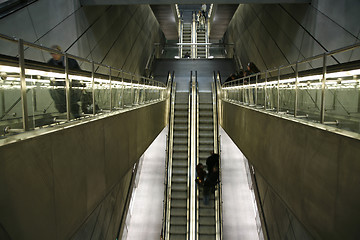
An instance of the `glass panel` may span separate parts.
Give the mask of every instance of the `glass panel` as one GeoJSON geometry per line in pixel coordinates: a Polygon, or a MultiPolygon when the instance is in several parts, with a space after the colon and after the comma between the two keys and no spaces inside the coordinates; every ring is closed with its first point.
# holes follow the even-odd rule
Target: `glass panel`
{"type": "MultiPolygon", "coordinates": [[[[320,121],[321,95],[321,83],[322,75],[318,72],[317,74],[301,73],[300,71],[298,81],[298,105],[297,103],[298,108],[297,115],[300,116],[307,116],[310,120],[315,121],[320,121]]],[[[302,65],[308,65],[308,63],[299,63],[299,69],[306,68],[302,65]]]]}
{"type": "Polygon", "coordinates": [[[124,86],[123,91],[123,95],[122,93],[123,99],[123,106],[124,108],[128,108],[132,106],[133,102],[133,88],[131,83],[132,81],[132,77],[131,75],[127,73],[123,73],[124,86]]]}
{"type": "Polygon", "coordinates": [[[97,72],[94,83],[94,89],[95,103],[96,113],[105,112],[109,112],[110,110],[110,90],[109,71],[109,67],[99,66],[96,72],[97,72]]]}
{"type": "Polygon", "coordinates": [[[20,83],[20,79],[19,75],[20,71],[18,67],[12,67],[8,66],[0,65],[0,72],[1,76],[0,81],[0,126],[2,130],[6,127],[9,127],[13,129],[23,129],[22,120],[22,109],[21,100],[20,83]]]}
{"type": "MultiPolygon", "coordinates": [[[[326,75],[325,108],[325,122],[336,127],[347,130],[356,132],[360,132],[360,124],[359,126],[360,118],[360,89],[359,87],[360,81],[359,77],[360,73],[360,67],[357,69],[335,71],[332,66],[328,66],[326,75]]],[[[337,59],[343,57],[344,54],[339,53],[333,56],[337,59]]],[[[333,57],[329,56],[328,59],[333,57]]]]}
{"type": "Polygon", "coordinates": [[[279,88],[279,112],[290,114],[294,114],[295,92],[295,68],[291,67],[287,67],[289,68],[281,69],[280,75],[279,88]]]}

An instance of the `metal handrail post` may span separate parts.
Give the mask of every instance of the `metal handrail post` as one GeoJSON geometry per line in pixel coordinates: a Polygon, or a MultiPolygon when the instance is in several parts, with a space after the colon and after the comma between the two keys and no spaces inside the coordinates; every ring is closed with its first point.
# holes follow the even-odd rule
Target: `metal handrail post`
{"type": "Polygon", "coordinates": [[[257,106],[257,94],[258,82],[258,78],[259,74],[256,75],[255,91],[255,106],[257,106]]]}
{"type": "Polygon", "coordinates": [[[70,88],[71,88],[69,76],[69,69],[68,64],[69,62],[68,55],[66,52],[64,57],[65,63],[65,76],[66,90],[65,88],[66,94],[66,101],[67,117],[67,121],[70,121],[71,117],[71,103],[70,88]]]}
{"type": "Polygon", "coordinates": [[[110,109],[110,113],[111,112],[113,108],[112,101],[112,73],[110,65],[109,67],[109,78],[110,94],[110,107],[109,105],[110,109]]]}
{"type": "Polygon", "coordinates": [[[264,110],[268,109],[267,108],[266,100],[267,86],[267,77],[268,71],[265,71],[265,78],[264,93],[264,110]]]}
{"type": "Polygon", "coordinates": [[[121,104],[120,108],[123,109],[124,107],[124,99],[125,101],[124,94],[124,90],[125,86],[124,81],[124,73],[122,70],[121,74],[122,78],[122,83],[121,98],[121,104]]]}
{"type": "Polygon", "coordinates": [[[277,90],[277,113],[279,113],[280,103],[280,75],[281,71],[279,66],[278,71],[278,75],[277,90]]]}
{"type": "Polygon", "coordinates": [[[294,117],[297,117],[298,103],[298,62],[296,62],[295,69],[295,93],[294,108],[294,117]]]}
{"type": "Polygon", "coordinates": [[[91,74],[92,78],[92,99],[93,115],[97,114],[96,113],[95,102],[95,81],[94,70],[95,72],[94,62],[92,62],[92,76],[91,74]]]}
{"type": "Polygon", "coordinates": [[[23,129],[24,131],[28,131],[29,130],[28,117],[27,101],[26,88],[25,69],[24,50],[24,46],[23,39],[19,39],[18,46],[19,59],[20,77],[20,81],[21,101],[22,105],[23,125],[23,129]]]}
{"type": "Polygon", "coordinates": [[[130,92],[131,106],[135,105],[135,96],[134,96],[135,94],[133,93],[134,89],[133,85],[134,75],[132,75],[131,78],[131,87],[130,92]]]}
{"type": "Polygon", "coordinates": [[[325,52],[323,55],[323,75],[322,80],[321,97],[321,108],[320,117],[320,121],[323,125],[324,121],[325,103],[325,94],[326,76],[326,70],[327,72],[326,61],[327,55],[325,52]]]}

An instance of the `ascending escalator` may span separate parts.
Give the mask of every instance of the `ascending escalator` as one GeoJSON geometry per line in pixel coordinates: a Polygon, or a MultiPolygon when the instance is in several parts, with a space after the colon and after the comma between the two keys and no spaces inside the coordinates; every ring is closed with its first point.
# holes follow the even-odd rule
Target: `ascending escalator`
{"type": "MultiPolygon", "coordinates": [[[[199,92],[199,104],[198,111],[199,121],[198,134],[199,162],[206,166],[206,160],[214,150],[214,128],[213,113],[213,109],[212,92],[199,92]]],[[[204,192],[201,186],[198,190],[198,240],[209,240],[216,239],[216,219],[215,196],[214,192],[210,191],[209,204],[205,205],[203,199],[204,192]]]]}
{"type": "Polygon", "coordinates": [[[171,207],[170,214],[170,239],[187,239],[188,225],[187,217],[188,211],[188,164],[188,134],[189,102],[188,100],[189,96],[189,92],[176,92],[174,112],[173,141],[172,169],[171,184],[171,199],[170,203],[171,207]]]}

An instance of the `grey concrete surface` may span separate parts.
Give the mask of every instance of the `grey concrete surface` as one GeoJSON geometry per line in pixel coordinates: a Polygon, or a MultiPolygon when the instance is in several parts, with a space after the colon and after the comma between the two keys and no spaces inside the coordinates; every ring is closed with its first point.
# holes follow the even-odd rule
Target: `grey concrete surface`
{"type": "Polygon", "coordinates": [[[126,240],[159,240],[162,224],[163,210],[164,188],[165,163],[166,147],[166,140],[167,128],[165,128],[158,136],[145,152],[143,156],[141,169],[138,169],[139,175],[138,181],[136,187],[133,191],[132,200],[130,204],[130,208],[128,209],[126,230],[121,239],[126,240]]]}
{"type": "MultiPolygon", "coordinates": [[[[244,66],[251,61],[255,63],[260,70],[265,70],[295,62],[315,55],[353,44],[359,41],[359,16],[354,12],[359,12],[360,8],[360,2],[356,0],[349,0],[341,2],[334,0],[329,1],[323,0],[317,0],[307,4],[240,4],[229,25],[225,37],[225,42],[230,43],[235,43],[235,48],[244,66]]],[[[360,59],[359,51],[355,50],[333,56],[336,59],[328,58],[328,66],[337,62],[346,62],[360,59]]],[[[321,62],[315,61],[301,67],[311,68],[321,66],[321,62]]]]}
{"type": "MultiPolygon", "coordinates": [[[[12,239],[47,239],[51,238],[68,239],[73,236],[84,222],[110,192],[116,197],[119,191],[113,191],[116,186],[125,181],[124,177],[157,135],[166,125],[166,101],[149,105],[149,106],[131,110],[105,118],[100,117],[96,120],[85,120],[75,126],[59,127],[44,129],[41,134],[30,137],[25,140],[18,139],[11,142],[11,138],[1,141],[0,154],[0,189],[2,193],[0,197],[0,222],[2,226],[1,232],[6,231],[12,239]]],[[[116,225],[119,220],[110,223],[116,225]]],[[[108,229],[108,224],[101,227],[108,229]]],[[[111,229],[118,231],[112,225],[111,229]]],[[[121,192],[123,198],[125,192],[121,192]]]]}
{"type": "MultiPolygon", "coordinates": [[[[49,47],[55,44],[61,45],[62,50],[74,55],[105,64],[113,67],[140,74],[144,72],[146,62],[152,51],[154,43],[164,42],[164,36],[156,19],[149,5],[97,6],[82,6],[79,0],[74,1],[66,0],[39,0],[1,19],[0,20],[0,33],[22,39],[49,47]]],[[[42,62],[46,62],[51,57],[49,53],[36,50],[28,47],[25,51],[25,58],[42,62]]],[[[18,54],[17,45],[13,43],[2,40],[0,40],[0,54],[15,56],[18,54]]],[[[85,70],[91,70],[91,64],[80,63],[81,68],[85,70]]],[[[102,73],[104,69],[99,69],[98,72],[102,73]]]]}
{"type": "Polygon", "coordinates": [[[257,210],[255,204],[255,200],[252,191],[249,186],[244,161],[247,161],[242,153],[224,130],[220,127],[221,143],[221,166],[222,180],[223,222],[223,239],[229,239],[254,240],[259,239],[255,218],[257,210]]]}
{"type": "Polygon", "coordinates": [[[265,199],[268,187],[287,209],[314,239],[355,239],[360,233],[355,224],[360,221],[359,213],[360,209],[358,202],[360,198],[360,190],[356,187],[360,182],[360,163],[357,157],[360,153],[360,135],[341,131],[331,127],[307,123],[301,120],[295,121],[288,118],[269,114],[249,108],[240,106],[222,101],[221,106],[221,125],[245,155],[265,184],[262,185],[261,193],[263,198],[265,212],[272,214],[277,223],[281,219],[286,219],[287,214],[271,211],[271,199],[265,199]]]}

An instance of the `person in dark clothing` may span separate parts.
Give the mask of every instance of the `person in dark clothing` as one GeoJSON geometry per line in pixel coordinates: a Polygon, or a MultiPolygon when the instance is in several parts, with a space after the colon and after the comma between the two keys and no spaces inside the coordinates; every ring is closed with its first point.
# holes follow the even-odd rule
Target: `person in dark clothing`
{"type": "Polygon", "coordinates": [[[184,58],[190,58],[191,57],[189,52],[187,51],[184,56],[184,58]]]}
{"type": "Polygon", "coordinates": [[[247,70],[245,72],[246,74],[245,75],[247,76],[257,73],[261,72],[260,71],[257,67],[253,62],[249,62],[247,66],[247,70]]]}
{"type": "MultiPolygon", "coordinates": [[[[52,86],[63,86],[59,88],[50,89],[50,94],[54,101],[55,106],[59,113],[64,113],[67,111],[66,106],[66,97],[65,88],[66,84],[65,81],[51,81],[50,84],[52,86]]],[[[70,99],[71,111],[72,115],[76,118],[80,116],[79,111],[79,106],[77,102],[80,101],[81,93],[81,89],[70,89],[70,99]]],[[[56,53],[51,53],[52,58],[47,62],[50,65],[65,68],[65,60],[63,55],[56,53]]],[[[81,70],[78,62],[74,59],[68,57],[68,68],[71,70],[81,70]]],[[[59,45],[55,45],[50,48],[58,51],[62,51],[59,45]]],[[[71,85],[78,87],[82,85],[79,82],[74,80],[71,85]]]]}
{"type": "Polygon", "coordinates": [[[202,163],[199,163],[196,167],[196,174],[197,172],[196,183],[200,184],[198,185],[203,185],[204,183],[204,182],[206,175],[206,170],[205,172],[204,167],[202,163]]]}
{"type": "MultiPolygon", "coordinates": [[[[51,53],[52,58],[47,63],[54,66],[65,67],[65,61],[64,56],[56,53],[51,53]]],[[[79,65],[77,61],[75,59],[69,58],[68,59],[69,69],[72,70],[81,70],[79,65]]],[[[62,51],[61,50],[60,46],[57,45],[53,45],[51,48],[58,51],[62,51]]]]}
{"type": "Polygon", "coordinates": [[[206,161],[207,169],[209,173],[212,172],[214,167],[219,168],[219,154],[213,153],[213,151],[209,157],[208,157],[206,161]]]}

